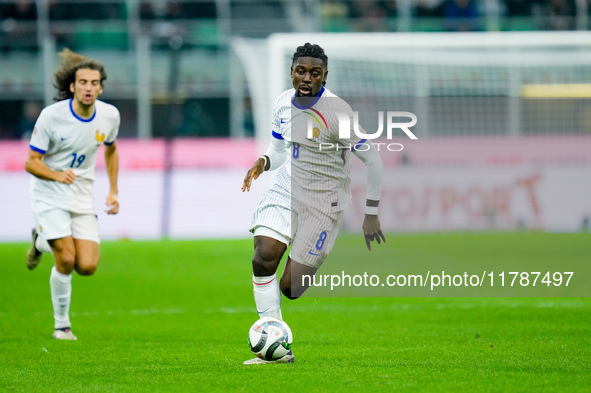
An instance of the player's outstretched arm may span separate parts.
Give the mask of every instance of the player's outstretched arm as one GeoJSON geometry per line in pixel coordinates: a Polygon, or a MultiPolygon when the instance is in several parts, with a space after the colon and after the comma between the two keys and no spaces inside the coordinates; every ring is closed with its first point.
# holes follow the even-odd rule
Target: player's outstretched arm
{"type": "Polygon", "coordinates": [[[371,252],[371,242],[375,240],[380,245],[381,241],[386,242],[386,239],[381,229],[381,225],[378,216],[378,208],[382,185],[382,180],[383,164],[378,152],[373,145],[371,141],[366,141],[365,144],[370,146],[367,150],[354,150],[354,154],[366,165],[367,185],[367,190],[366,213],[364,221],[362,226],[367,247],[371,252]]]}
{"type": "Polygon", "coordinates": [[[253,179],[256,180],[265,170],[265,160],[262,156],[255,161],[253,165],[248,171],[243,181],[242,191],[249,191],[252,184],[253,179]]]}
{"type": "Polygon", "coordinates": [[[109,214],[117,214],[119,210],[118,193],[118,186],[117,184],[118,180],[119,158],[116,141],[109,145],[105,145],[105,150],[104,154],[106,167],[110,185],[110,189],[107,198],[106,203],[109,209],[105,211],[109,214]]]}
{"type": "Polygon", "coordinates": [[[263,156],[257,159],[247,173],[243,181],[242,191],[250,191],[253,179],[255,180],[265,171],[274,170],[280,167],[285,161],[287,156],[286,151],[286,145],[283,139],[272,138],[270,145],[268,149],[263,156]]]}
{"type": "Polygon", "coordinates": [[[66,184],[72,184],[76,178],[76,175],[73,170],[69,168],[62,172],[52,170],[46,165],[42,161],[43,154],[30,149],[25,163],[25,170],[39,179],[53,181],[66,184]]]}

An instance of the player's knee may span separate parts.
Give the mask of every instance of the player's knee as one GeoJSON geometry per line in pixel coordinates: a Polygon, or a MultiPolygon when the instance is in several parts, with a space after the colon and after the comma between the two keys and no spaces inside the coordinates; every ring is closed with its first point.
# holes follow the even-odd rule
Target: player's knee
{"type": "Polygon", "coordinates": [[[289,282],[281,281],[280,284],[280,289],[284,296],[290,300],[294,300],[299,298],[301,295],[301,293],[295,293],[298,291],[292,291],[291,283],[289,282]]]}
{"type": "Polygon", "coordinates": [[[278,265],[278,257],[273,250],[268,250],[264,248],[258,247],[255,250],[252,261],[253,272],[255,276],[269,276],[275,273],[278,265]]]}
{"type": "Polygon", "coordinates": [[[74,270],[76,262],[75,255],[70,253],[64,252],[63,252],[59,254],[61,255],[56,255],[55,258],[56,263],[59,267],[58,271],[67,272],[67,274],[73,270],[74,270]]]}
{"type": "Polygon", "coordinates": [[[81,266],[76,266],[76,270],[79,275],[84,276],[90,276],[94,274],[97,268],[97,266],[93,265],[88,265],[90,266],[85,266],[79,267],[81,266]]]}
{"type": "Polygon", "coordinates": [[[76,264],[76,272],[80,275],[85,276],[89,276],[93,275],[96,271],[98,266],[98,259],[90,258],[92,259],[79,259],[76,264]]]}

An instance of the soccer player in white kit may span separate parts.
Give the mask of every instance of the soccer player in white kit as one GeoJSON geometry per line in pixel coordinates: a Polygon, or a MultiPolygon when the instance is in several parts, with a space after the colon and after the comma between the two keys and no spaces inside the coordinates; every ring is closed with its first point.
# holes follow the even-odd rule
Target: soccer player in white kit
{"type": "Polygon", "coordinates": [[[99,262],[99,240],[97,217],[94,212],[92,189],[97,154],[100,146],[105,145],[104,153],[110,186],[106,201],[109,214],[117,214],[119,209],[117,183],[119,159],[116,142],[120,121],[119,111],[113,106],[96,99],[103,91],[103,85],[106,75],[103,65],[96,60],[83,57],[66,49],[60,53],[60,67],[55,73],[55,85],[58,90],[58,101],[42,111],[35,125],[25,166],[26,170],[33,175],[30,188],[31,200],[36,223],[33,233],[33,243],[26,255],[27,267],[32,270],[39,264],[43,252],[53,253],[55,264],[51,271],[50,286],[55,320],[53,338],[64,340],[78,340],[71,330],[69,315],[72,273],[74,269],[79,275],[88,276],[94,274],[99,262]]]}
{"type": "MultiPolygon", "coordinates": [[[[279,96],[273,110],[271,146],[261,158],[257,159],[246,175],[241,189],[249,191],[253,181],[265,171],[279,168],[274,184],[264,195],[254,215],[251,230],[254,234],[253,283],[255,301],[260,318],[268,316],[282,320],[281,307],[281,291],[288,299],[296,299],[307,289],[300,278],[304,275],[313,276],[331,251],[341,226],[343,210],[351,204],[350,180],[351,152],[366,164],[367,180],[366,215],[362,226],[367,246],[371,252],[371,241],[385,241],[377,214],[381,190],[382,164],[379,154],[371,142],[360,138],[353,132],[352,110],[344,101],[324,87],[327,76],[327,57],[320,46],[307,43],[297,48],[292,60],[291,75],[293,87],[279,96]],[[339,137],[339,114],[349,116],[351,130],[350,137],[344,140],[339,137]],[[291,250],[279,283],[275,272],[283,255],[291,243],[291,250]]],[[[247,364],[293,363],[294,357],[291,351],[286,356],[273,362],[257,358],[243,362],[247,364]]]]}

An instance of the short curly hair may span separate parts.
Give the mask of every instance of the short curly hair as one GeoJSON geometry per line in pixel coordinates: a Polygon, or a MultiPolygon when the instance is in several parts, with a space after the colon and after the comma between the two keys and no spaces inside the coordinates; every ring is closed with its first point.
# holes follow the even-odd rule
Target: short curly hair
{"type": "Polygon", "coordinates": [[[84,56],[77,54],[66,48],[63,51],[59,53],[60,59],[60,67],[54,72],[55,81],[54,85],[58,90],[58,94],[55,98],[56,101],[72,98],[73,94],[70,90],[70,85],[76,81],[76,72],[81,69],[89,69],[99,71],[100,75],[100,82],[102,87],[107,77],[103,64],[94,59],[84,57],[84,56]]]}
{"type": "Polygon", "coordinates": [[[315,44],[306,43],[302,46],[297,47],[296,51],[293,55],[292,61],[292,65],[295,64],[296,60],[301,57],[310,57],[317,58],[323,61],[325,67],[329,66],[328,65],[328,58],[323,49],[323,48],[315,44]]]}

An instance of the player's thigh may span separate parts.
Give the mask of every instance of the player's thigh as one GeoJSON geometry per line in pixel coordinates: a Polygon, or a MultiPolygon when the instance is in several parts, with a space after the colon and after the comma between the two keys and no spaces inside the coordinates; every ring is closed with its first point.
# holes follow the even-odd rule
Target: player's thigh
{"type": "Polygon", "coordinates": [[[41,201],[35,200],[32,205],[36,223],[36,228],[40,236],[48,241],[52,250],[54,257],[56,268],[61,274],[70,274],[74,268],[76,255],[74,242],[72,236],[72,218],[70,212],[62,209],[57,208],[41,201]]]}
{"type": "Polygon", "coordinates": [[[100,242],[97,217],[93,214],[74,214],[72,220],[72,231],[76,249],[76,269],[79,274],[86,275],[93,274],[99,262],[100,254],[99,246],[100,242]]]}
{"type": "MultiPolygon", "coordinates": [[[[291,206],[290,195],[281,187],[276,186],[266,192],[260,202],[253,216],[250,231],[257,235],[258,228],[268,228],[279,233],[282,237],[278,240],[285,243],[284,239],[287,239],[287,246],[291,238],[291,206]]],[[[267,234],[262,235],[267,236],[267,234]]]]}
{"type": "Polygon", "coordinates": [[[98,243],[90,240],[74,239],[76,250],[76,265],[75,267],[77,272],[82,275],[91,275],[95,272],[99,262],[100,256],[100,248],[98,243]]]}
{"type": "Polygon", "coordinates": [[[324,262],[333,248],[341,228],[343,216],[342,212],[330,213],[320,211],[312,209],[303,209],[298,212],[297,229],[296,227],[290,254],[290,258],[299,263],[305,265],[318,269],[324,262]]]}

